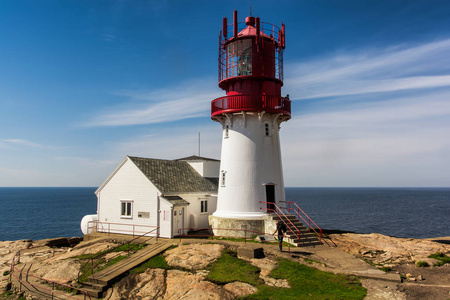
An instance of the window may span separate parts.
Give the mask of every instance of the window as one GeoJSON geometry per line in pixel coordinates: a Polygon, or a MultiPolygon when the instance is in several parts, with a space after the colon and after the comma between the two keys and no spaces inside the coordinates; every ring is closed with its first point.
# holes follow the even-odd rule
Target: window
{"type": "Polygon", "coordinates": [[[229,136],[229,125],[226,125],[225,127],[225,131],[224,138],[228,138],[229,136]]]}
{"type": "Polygon", "coordinates": [[[201,200],[201,213],[207,213],[208,211],[208,207],[207,203],[208,204],[207,200],[203,200],[202,202],[201,200]]]}
{"type": "Polygon", "coordinates": [[[124,218],[132,218],[132,201],[123,201],[122,199],[121,204],[121,217],[124,218]]]}
{"type": "Polygon", "coordinates": [[[222,170],[221,173],[221,186],[225,186],[226,173],[227,172],[222,170]]]}
{"type": "Polygon", "coordinates": [[[265,130],[265,136],[270,136],[270,130],[269,123],[265,123],[265,128],[264,126],[265,130]]]}
{"type": "Polygon", "coordinates": [[[252,39],[245,39],[243,40],[239,40],[229,44],[227,47],[227,77],[241,76],[252,75],[252,39]]]}

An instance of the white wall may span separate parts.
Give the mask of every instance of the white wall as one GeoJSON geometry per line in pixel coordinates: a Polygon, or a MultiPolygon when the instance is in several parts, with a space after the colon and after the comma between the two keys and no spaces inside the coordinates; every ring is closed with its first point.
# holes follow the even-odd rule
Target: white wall
{"type": "Polygon", "coordinates": [[[209,226],[208,216],[215,212],[217,207],[217,197],[204,194],[180,194],[180,196],[191,204],[187,207],[186,218],[186,226],[190,228],[208,228],[209,226]],[[201,201],[208,200],[208,211],[205,213],[201,213],[201,201]]]}
{"type": "Polygon", "coordinates": [[[246,219],[259,218],[265,214],[260,208],[267,204],[260,204],[259,201],[266,201],[266,189],[265,184],[271,183],[275,185],[275,198],[277,204],[285,199],[284,186],[281,161],[281,155],[279,139],[279,120],[272,120],[275,116],[271,114],[264,114],[261,122],[256,113],[249,113],[244,116],[237,114],[233,115],[231,125],[227,119],[229,127],[227,139],[223,129],[222,149],[220,171],[226,171],[225,187],[219,175],[219,185],[217,209],[213,216],[228,218],[242,218],[246,219]],[[265,136],[265,123],[269,124],[270,136],[265,136]]]}
{"type": "Polygon", "coordinates": [[[220,161],[188,161],[188,162],[201,176],[206,177],[211,177],[215,178],[219,177],[220,161]]]}
{"type": "MultiPolygon", "coordinates": [[[[98,221],[103,222],[114,223],[109,225],[111,232],[127,234],[132,234],[133,226],[115,225],[116,224],[134,224],[135,233],[140,234],[150,231],[153,228],[138,226],[138,225],[158,226],[158,191],[153,184],[149,181],[128,157],[125,162],[98,193],[98,221]],[[132,213],[131,218],[121,217],[121,200],[128,200],[132,201],[132,213]],[[138,218],[138,212],[149,212],[149,218],[138,218]]],[[[105,230],[109,228],[105,226],[105,230]]]]}

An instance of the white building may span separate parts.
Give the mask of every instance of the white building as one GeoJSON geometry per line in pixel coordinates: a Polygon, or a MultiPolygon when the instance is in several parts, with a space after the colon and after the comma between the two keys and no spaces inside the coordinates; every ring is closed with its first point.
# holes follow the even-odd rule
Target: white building
{"type": "Polygon", "coordinates": [[[217,186],[220,161],[212,159],[195,156],[188,157],[176,160],[167,160],[143,158],[127,156],[99,188],[95,192],[98,198],[97,207],[97,215],[90,215],[83,218],[81,225],[84,234],[88,233],[95,224],[97,231],[126,234],[140,235],[144,234],[155,235],[158,231],[160,237],[172,238],[191,229],[208,228],[208,217],[216,210],[217,196],[217,186]]]}

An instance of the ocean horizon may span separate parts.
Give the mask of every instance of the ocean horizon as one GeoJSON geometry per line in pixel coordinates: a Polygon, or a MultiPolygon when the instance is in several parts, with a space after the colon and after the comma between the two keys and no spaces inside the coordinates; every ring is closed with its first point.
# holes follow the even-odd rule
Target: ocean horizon
{"type": "MultiPolygon", "coordinates": [[[[359,233],[379,233],[391,236],[410,238],[429,238],[445,236],[450,236],[449,216],[450,212],[450,187],[285,187],[286,201],[296,202],[320,228],[328,230],[336,230],[359,233]]],[[[60,237],[70,237],[83,236],[79,226],[83,215],[96,214],[97,199],[94,192],[98,187],[0,187],[0,202],[3,208],[3,220],[1,224],[0,241],[28,239],[35,240],[60,237]]]]}

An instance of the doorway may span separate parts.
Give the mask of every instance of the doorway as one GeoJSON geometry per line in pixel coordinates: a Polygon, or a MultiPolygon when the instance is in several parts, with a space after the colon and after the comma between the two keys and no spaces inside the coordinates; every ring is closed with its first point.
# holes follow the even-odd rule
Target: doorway
{"type": "Polygon", "coordinates": [[[182,236],[184,233],[184,222],[185,208],[183,207],[179,207],[179,206],[173,208],[173,229],[172,236],[177,236],[181,234],[182,236]]]}
{"type": "Polygon", "coordinates": [[[267,184],[266,186],[265,184],[266,193],[267,211],[267,213],[271,213],[275,212],[275,185],[273,184],[267,184]]]}

